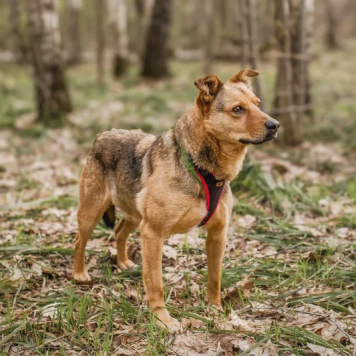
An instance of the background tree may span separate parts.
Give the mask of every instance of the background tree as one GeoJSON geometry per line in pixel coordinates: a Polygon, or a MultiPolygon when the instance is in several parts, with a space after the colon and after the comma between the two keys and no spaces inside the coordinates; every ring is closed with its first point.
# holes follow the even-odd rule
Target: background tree
{"type": "Polygon", "coordinates": [[[337,9],[336,2],[333,0],[324,0],[326,13],[327,26],[326,33],[326,43],[330,50],[331,49],[335,49],[339,47],[339,42],[337,32],[337,22],[336,13],[337,9]]]}
{"type": "Polygon", "coordinates": [[[100,87],[104,85],[104,69],[105,63],[104,64],[105,57],[104,59],[105,43],[105,28],[104,22],[106,18],[106,0],[95,0],[95,4],[96,36],[96,55],[97,77],[97,83],[100,87]]]}
{"type": "Polygon", "coordinates": [[[290,15],[291,21],[290,25],[291,39],[291,60],[293,76],[293,98],[295,110],[298,117],[298,121],[301,122],[305,113],[309,112],[310,96],[309,61],[308,50],[310,46],[310,39],[311,33],[310,29],[313,16],[313,0],[289,0],[290,8],[290,15]]]}
{"type": "MultiPolygon", "coordinates": [[[[249,55],[249,61],[252,69],[260,69],[260,60],[258,40],[258,32],[257,25],[258,23],[256,13],[256,0],[247,0],[247,17],[249,37],[249,48],[250,46],[249,55]]],[[[260,99],[263,106],[264,101],[262,85],[261,76],[256,76],[253,80],[254,88],[256,94],[260,99]]]]}
{"type": "Polygon", "coordinates": [[[143,63],[142,76],[158,79],[169,75],[168,60],[169,55],[168,50],[168,43],[171,21],[173,4],[173,0],[155,0],[152,17],[146,41],[145,52],[143,63]]]}
{"type": "Polygon", "coordinates": [[[240,46],[241,66],[242,68],[246,68],[248,66],[248,62],[250,57],[249,36],[248,23],[248,19],[247,0],[239,0],[239,16],[238,20],[240,29],[240,46]]]}
{"type": "Polygon", "coordinates": [[[145,52],[145,47],[147,35],[152,15],[153,8],[155,0],[135,0],[135,5],[137,17],[136,26],[134,26],[138,28],[138,36],[134,42],[134,46],[136,49],[137,53],[142,60],[145,52]]]}
{"type": "Polygon", "coordinates": [[[10,29],[11,33],[12,45],[12,51],[14,58],[17,63],[23,63],[27,61],[27,57],[28,51],[25,40],[23,34],[21,30],[21,0],[9,0],[10,10],[10,24],[11,28],[10,29]]]}
{"type": "Polygon", "coordinates": [[[60,114],[69,112],[72,110],[65,77],[61,51],[58,14],[55,9],[54,0],[27,0],[27,10],[31,56],[31,60],[33,68],[33,74],[36,93],[37,108],[39,120],[49,123],[52,118],[57,118],[60,114]]]}
{"type": "Polygon", "coordinates": [[[295,145],[300,143],[302,139],[301,124],[300,126],[294,109],[293,92],[293,75],[291,61],[291,40],[290,36],[289,5],[287,0],[274,0],[275,12],[275,33],[278,51],[277,74],[277,79],[274,103],[274,111],[273,116],[280,122],[283,129],[283,133],[280,137],[280,140],[285,144],[295,145]]]}
{"type": "Polygon", "coordinates": [[[203,67],[203,71],[206,76],[212,73],[212,67],[214,56],[214,43],[215,27],[214,18],[215,20],[214,11],[214,0],[205,0],[205,37],[203,42],[204,44],[203,67]]]}
{"type": "Polygon", "coordinates": [[[67,28],[68,32],[67,37],[67,42],[68,56],[67,60],[68,64],[77,64],[81,62],[82,49],[81,38],[80,23],[81,25],[80,17],[82,6],[82,0],[67,0],[67,19],[68,23],[67,28]]]}
{"type": "Polygon", "coordinates": [[[110,0],[109,5],[109,14],[110,28],[112,36],[113,46],[114,51],[113,60],[113,74],[115,78],[120,77],[125,71],[127,66],[128,60],[129,50],[128,46],[129,42],[128,34],[127,7],[126,0],[110,0]]]}

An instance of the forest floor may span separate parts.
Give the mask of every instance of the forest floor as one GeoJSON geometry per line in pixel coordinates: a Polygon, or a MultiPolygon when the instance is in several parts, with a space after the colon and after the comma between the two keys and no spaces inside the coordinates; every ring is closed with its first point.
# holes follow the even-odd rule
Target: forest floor
{"type": "MultiPolygon", "coordinates": [[[[70,69],[68,75],[75,110],[65,126],[48,128],[33,123],[32,85],[29,68],[1,64],[0,70],[0,355],[243,355],[356,355],[356,140],[356,90],[352,73],[356,73],[355,46],[351,44],[342,51],[316,57],[312,66],[314,119],[305,123],[306,141],[299,148],[283,149],[273,143],[251,148],[243,171],[232,186],[236,199],[223,265],[222,284],[224,313],[207,308],[205,301],[207,273],[204,231],[197,229],[186,235],[174,235],[166,242],[163,259],[166,300],[171,314],[182,322],[182,334],[170,335],[155,326],[155,320],[146,307],[142,281],[139,231],[130,235],[129,256],[139,266],[137,270],[120,272],[115,268],[114,234],[99,223],[87,248],[88,269],[93,279],[93,286],[76,286],[71,280],[79,176],[95,135],[112,127],[138,128],[155,133],[165,131],[193,102],[196,92],[193,82],[199,75],[200,63],[172,63],[173,77],[155,84],[137,79],[137,68],[133,66],[120,83],[109,81],[103,89],[96,86],[94,66],[86,65],[70,69]]],[[[274,64],[265,60],[261,70],[268,102],[272,100],[274,64]]],[[[240,66],[229,63],[217,63],[215,72],[225,80],[237,72],[240,66]]]]}

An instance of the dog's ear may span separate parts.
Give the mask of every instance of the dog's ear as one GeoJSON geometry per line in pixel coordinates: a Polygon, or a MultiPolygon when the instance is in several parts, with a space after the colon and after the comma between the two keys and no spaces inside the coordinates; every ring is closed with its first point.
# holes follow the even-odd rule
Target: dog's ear
{"type": "Polygon", "coordinates": [[[254,77],[260,74],[259,73],[259,72],[255,70],[245,69],[242,70],[231,78],[228,82],[231,83],[244,82],[247,86],[249,83],[248,77],[254,77]]]}
{"type": "Polygon", "coordinates": [[[208,97],[212,97],[216,95],[223,84],[217,76],[213,74],[212,74],[205,77],[197,79],[194,83],[195,85],[204,96],[208,97]]]}
{"type": "Polygon", "coordinates": [[[204,113],[209,110],[210,105],[216,95],[219,91],[223,85],[223,83],[215,74],[211,74],[205,77],[197,79],[194,83],[199,90],[199,94],[197,98],[197,102],[199,107],[200,107],[202,112],[204,113]]]}

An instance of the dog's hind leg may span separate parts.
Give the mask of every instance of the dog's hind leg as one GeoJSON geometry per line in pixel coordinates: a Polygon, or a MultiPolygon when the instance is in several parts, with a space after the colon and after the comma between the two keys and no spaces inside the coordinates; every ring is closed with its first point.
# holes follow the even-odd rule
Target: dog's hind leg
{"type": "Polygon", "coordinates": [[[138,224],[123,218],[115,228],[116,241],[117,251],[117,265],[119,269],[124,270],[131,268],[135,266],[133,262],[128,259],[126,245],[127,239],[130,233],[135,230],[138,224]]]}
{"type": "Polygon", "coordinates": [[[74,256],[73,277],[76,282],[81,283],[90,281],[90,277],[85,268],[85,249],[88,241],[95,227],[102,217],[104,213],[110,206],[110,201],[106,193],[106,189],[100,176],[93,177],[93,166],[86,166],[83,172],[80,185],[80,198],[77,216],[78,224],[78,232],[76,236],[74,256]]]}

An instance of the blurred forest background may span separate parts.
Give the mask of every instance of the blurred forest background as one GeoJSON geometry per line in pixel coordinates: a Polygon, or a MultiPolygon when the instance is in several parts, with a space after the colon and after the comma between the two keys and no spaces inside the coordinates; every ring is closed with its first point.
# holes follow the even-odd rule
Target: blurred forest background
{"type": "MultiPolygon", "coordinates": [[[[274,355],[356,355],[356,85],[356,0],[0,0],[0,355],[274,355]],[[139,129],[157,134],[167,130],[193,104],[197,91],[193,82],[200,77],[214,72],[224,82],[243,68],[258,69],[261,75],[252,80],[253,89],[262,101],[262,109],[282,123],[276,142],[250,148],[243,170],[231,185],[236,198],[224,263],[222,282],[225,311],[216,316],[205,309],[206,277],[205,235],[200,229],[184,236],[174,235],[165,246],[163,263],[169,312],[183,323],[183,333],[174,337],[157,328],[145,304],[140,269],[121,272],[116,270],[112,233],[100,223],[88,245],[88,269],[94,280],[94,286],[74,286],[70,279],[72,266],[79,176],[96,134],[113,128],[139,129]]],[[[141,266],[139,235],[137,231],[130,236],[129,255],[134,262],[141,266]]]]}

